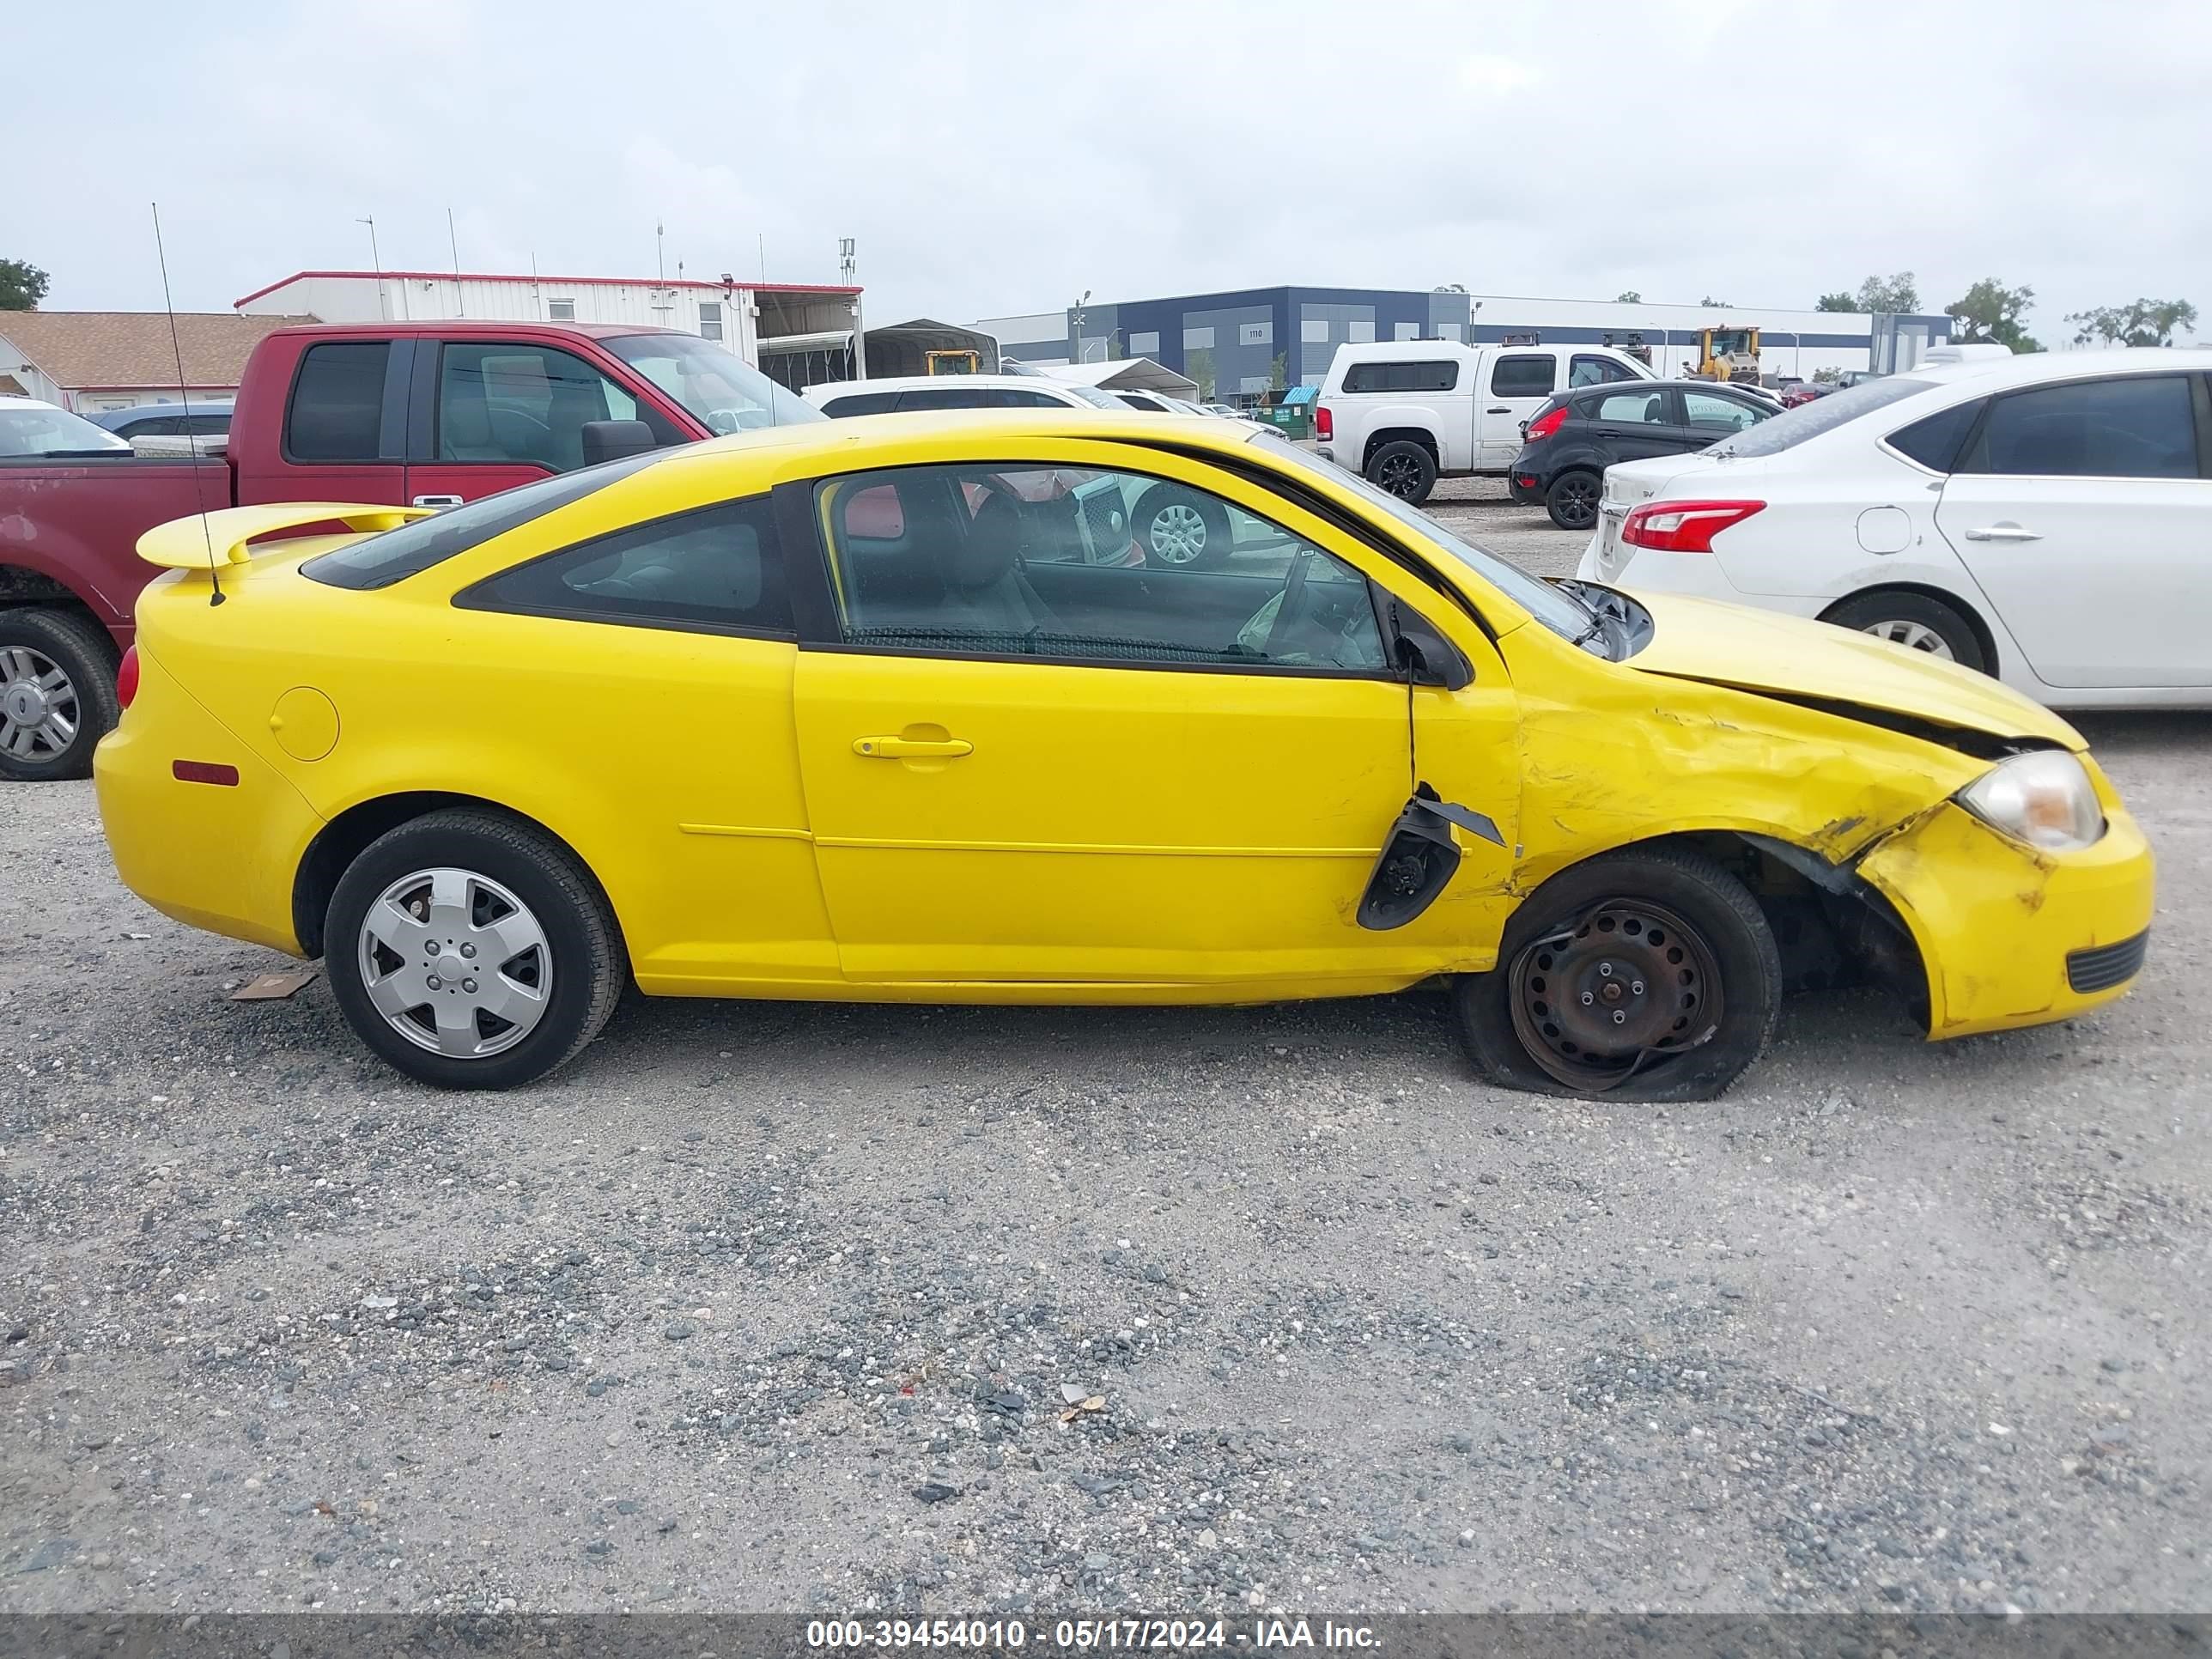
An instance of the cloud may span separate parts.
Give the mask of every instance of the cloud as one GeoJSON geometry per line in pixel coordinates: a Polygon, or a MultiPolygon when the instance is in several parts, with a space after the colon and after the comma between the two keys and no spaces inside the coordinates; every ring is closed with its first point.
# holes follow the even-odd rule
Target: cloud
{"type": "Polygon", "coordinates": [[[213,308],[298,267],[362,264],[372,214],[387,265],[446,266],[450,205],[464,264],[584,274],[650,273],[661,222],[671,270],[768,272],[774,280],[832,280],[837,238],[855,236],[871,316],[979,317],[1062,307],[1086,288],[1105,301],[1290,282],[1519,293],[1800,304],[1875,271],[1915,270],[1933,307],[1986,275],[2037,289],[2036,331],[2057,337],[2060,313],[2148,294],[2212,302],[2212,129],[2191,90],[2212,82],[2212,9],[2197,0],[2145,0],[2128,12],[2127,51],[2114,48],[2110,15],[2052,0],[1919,4],[1588,0],[1573,13],[1398,0],[1384,28],[1326,0],[1119,5],[845,0],[775,9],[668,0],[648,14],[575,0],[382,0],[375,8],[240,0],[223,8],[39,9],[14,23],[16,60],[42,66],[15,91],[10,133],[36,135],[0,178],[0,257],[30,258],[54,274],[53,307],[154,307],[161,299],[144,203],[161,199],[179,303],[213,308]]]}

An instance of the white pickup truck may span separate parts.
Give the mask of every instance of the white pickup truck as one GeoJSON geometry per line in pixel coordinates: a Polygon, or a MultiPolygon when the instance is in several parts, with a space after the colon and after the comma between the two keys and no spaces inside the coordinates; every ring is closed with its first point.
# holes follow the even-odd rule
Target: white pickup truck
{"type": "Polygon", "coordinates": [[[1547,398],[1574,386],[1657,378],[1652,368],[1622,351],[1596,345],[1490,344],[1472,347],[1449,341],[1399,341],[1340,346],[1322,385],[1315,411],[1317,452],[1415,505],[1425,501],[1438,477],[1506,474],[1523,444],[1522,428],[1547,398]]]}

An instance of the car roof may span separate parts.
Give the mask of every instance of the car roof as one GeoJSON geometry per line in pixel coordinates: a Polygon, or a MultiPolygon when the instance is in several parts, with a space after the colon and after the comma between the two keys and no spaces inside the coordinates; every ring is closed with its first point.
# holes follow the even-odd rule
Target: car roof
{"type": "Polygon", "coordinates": [[[268,337],[307,336],[337,337],[357,333],[373,337],[431,337],[461,340],[471,335],[495,337],[553,333],[599,338],[659,334],[684,335],[686,331],[643,325],[501,319],[437,319],[342,324],[313,322],[273,331],[268,337]]]}
{"type": "Polygon", "coordinates": [[[958,386],[994,388],[1009,387],[1030,390],[1044,389],[1065,392],[1066,385],[1046,376],[998,374],[873,377],[862,380],[820,383],[805,390],[823,398],[855,393],[958,386]]]}
{"type": "Polygon", "coordinates": [[[2006,358],[1920,365],[1899,372],[1899,378],[1929,380],[1952,386],[1971,382],[1980,391],[1994,391],[2014,386],[2124,373],[2157,372],[2199,373],[2212,369],[2212,348],[2115,347],[2015,355],[2006,358]]]}
{"type": "Polygon", "coordinates": [[[0,398],[0,406],[16,407],[52,410],[58,412],[70,412],[60,409],[59,405],[46,401],[23,396],[9,395],[0,398]]]}
{"type": "Polygon", "coordinates": [[[868,465],[850,453],[855,445],[887,448],[912,440],[944,437],[956,428],[963,446],[982,440],[1072,439],[1149,441],[1234,454],[1269,428],[1224,422],[1204,414],[1165,414],[1124,406],[1114,410],[1087,405],[965,410],[957,422],[947,423],[941,411],[886,413],[846,420],[805,421],[710,439],[672,449],[651,468],[707,465],[752,453],[774,454],[774,465],[803,474],[818,464],[826,471],[868,465]]]}

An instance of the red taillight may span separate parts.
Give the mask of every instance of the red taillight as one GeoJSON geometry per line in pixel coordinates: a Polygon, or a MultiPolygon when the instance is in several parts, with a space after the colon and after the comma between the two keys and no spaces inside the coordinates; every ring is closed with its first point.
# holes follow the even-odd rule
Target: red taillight
{"type": "Polygon", "coordinates": [[[1524,434],[1526,441],[1532,441],[1547,439],[1554,434],[1568,418],[1569,406],[1564,404],[1539,416],[1528,426],[1524,434]]]}
{"type": "Polygon", "coordinates": [[[240,782],[240,774],[236,766],[222,763],[179,759],[173,762],[173,775],[177,781],[235,787],[240,782]]]}
{"type": "Polygon", "coordinates": [[[134,643],[125,650],[118,670],[116,680],[116,691],[119,707],[126,710],[131,707],[138,688],[140,676],[139,658],[137,647],[134,643]]]}
{"type": "Polygon", "coordinates": [[[1316,439],[1328,440],[1333,438],[1333,416],[1330,408],[1324,404],[1316,404],[1315,415],[1315,428],[1316,439]]]}
{"type": "Polygon", "coordinates": [[[1764,501],[1647,501],[1631,511],[1622,526],[1620,539],[1631,545],[1654,550],[1687,552],[1711,552],[1713,537],[1765,509],[1764,501]]]}

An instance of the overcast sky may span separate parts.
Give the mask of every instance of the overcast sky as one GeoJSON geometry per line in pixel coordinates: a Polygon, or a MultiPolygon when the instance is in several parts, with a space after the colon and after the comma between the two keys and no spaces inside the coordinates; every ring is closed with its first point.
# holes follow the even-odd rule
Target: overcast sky
{"type": "Polygon", "coordinates": [[[219,7],[105,0],[11,9],[9,143],[0,175],[0,252],[52,272],[48,309],[158,308],[161,297],[146,204],[161,201],[177,305],[212,310],[299,268],[365,268],[372,215],[386,268],[450,268],[449,205],[465,270],[649,276],[661,221],[670,275],[759,274],[786,282],[835,280],[836,238],[855,236],[871,322],[926,314],[956,321],[1067,305],[1290,283],[1567,296],[1799,305],[1874,273],[1911,269],[1932,310],[1984,275],[2036,289],[2035,331],[2055,343],[2061,313],[2144,296],[2194,300],[2212,325],[2212,3],[1746,3],[1741,0],[1338,5],[1318,0],[799,3],[537,0],[228,0],[219,7]]]}

